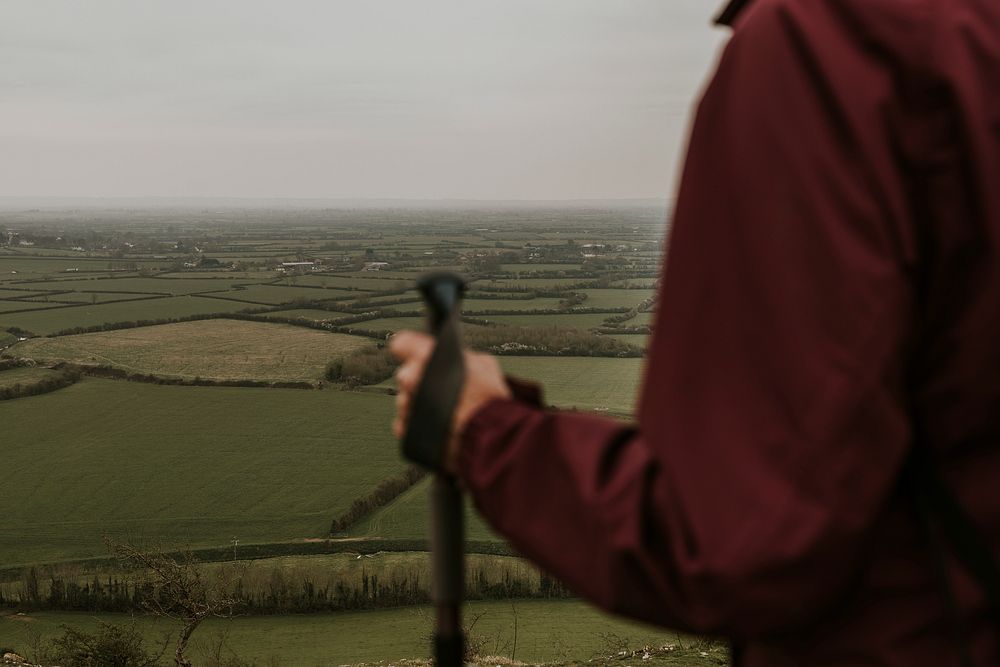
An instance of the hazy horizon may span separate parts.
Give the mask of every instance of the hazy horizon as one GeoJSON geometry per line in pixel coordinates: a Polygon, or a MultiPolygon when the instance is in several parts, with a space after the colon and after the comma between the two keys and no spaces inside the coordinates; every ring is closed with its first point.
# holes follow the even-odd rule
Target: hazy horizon
{"type": "Polygon", "coordinates": [[[514,199],[430,198],[345,198],[235,197],[203,196],[199,197],[59,197],[32,197],[0,196],[0,211],[13,211],[34,209],[63,210],[80,208],[118,210],[129,208],[186,208],[210,205],[225,208],[300,208],[305,209],[336,208],[372,208],[395,207],[418,208],[537,207],[543,208],[612,207],[636,207],[669,208],[673,200],[661,198],[514,199]]]}
{"type": "Polygon", "coordinates": [[[151,5],[105,0],[84,4],[58,0],[9,7],[0,26],[0,141],[6,158],[0,162],[0,197],[5,200],[205,198],[235,200],[551,201],[666,200],[673,196],[676,167],[685,141],[689,115],[725,32],[709,27],[717,5],[699,0],[636,0],[610,5],[600,0],[502,1],[429,0],[418,5],[396,0],[375,5],[297,0],[279,6],[262,2],[151,5]]]}

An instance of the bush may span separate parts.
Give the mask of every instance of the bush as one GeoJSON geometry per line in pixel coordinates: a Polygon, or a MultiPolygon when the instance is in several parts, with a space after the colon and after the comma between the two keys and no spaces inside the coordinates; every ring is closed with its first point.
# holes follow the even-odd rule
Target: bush
{"type": "Polygon", "coordinates": [[[134,626],[119,626],[101,622],[94,633],[85,632],[71,627],[63,626],[63,635],[53,640],[51,647],[44,656],[38,656],[42,661],[66,667],[151,667],[159,665],[163,650],[157,656],[145,650],[143,637],[134,626]]]}
{"type": "Polygon", "coordinates": [[[332,382],[339,382],[352,386],[377,384],[391,377],[398,364],[384,346],[362,348],[345,357],[336,359],[328,364],[325,374],[326,379],[332,382]]]}

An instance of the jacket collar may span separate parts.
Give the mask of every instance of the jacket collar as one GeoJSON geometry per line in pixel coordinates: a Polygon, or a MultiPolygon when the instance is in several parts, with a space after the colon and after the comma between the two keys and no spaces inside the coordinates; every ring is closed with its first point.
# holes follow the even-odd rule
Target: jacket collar
{"type": "Polygon", "coordinates": [[[751,0],[730,0],[719,15],[716,17],[715,22],[720,25],[731,26],[738,14],[750,4],[751,0]]]}

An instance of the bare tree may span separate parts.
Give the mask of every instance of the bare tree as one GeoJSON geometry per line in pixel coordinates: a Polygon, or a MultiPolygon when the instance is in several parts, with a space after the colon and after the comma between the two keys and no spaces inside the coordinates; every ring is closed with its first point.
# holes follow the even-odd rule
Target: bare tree
{"type": "Polygon", "coordinates": [[[149,590],[143,602],[144,607],[154,615],[175,620],[182,624],[175,647],[174,660],[177,667],[192,667],[192,662],[185,656],[192,634],[204,620],[215,617],[228,618],[236,614],[242,604],[236,593],[246,570],[246,564],[223,564],[211,573],[188,552],[173,557],[159,550],[144,550],[129,544],[116,543],[109,540],[108,547],[126,565],[144,570],[149,590]]]}

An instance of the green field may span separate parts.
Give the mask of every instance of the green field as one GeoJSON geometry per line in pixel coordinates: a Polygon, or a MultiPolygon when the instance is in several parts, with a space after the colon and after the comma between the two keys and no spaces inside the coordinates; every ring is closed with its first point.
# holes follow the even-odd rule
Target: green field
{"type": "Polygon", "coordinates": [[[0,328],[15,327],[41,335],[46,335],[74,327],[86,327],[110,323],[177,318],[195,315],[236,312],[252,307],[252,304],[197,296],[180,296],[148,299],[139,301],[116,302],[103,304],[74,306],[31,312],[0,315],[0,328]]]}
{"type": "Polygon", "coordinates": [[[288,309],[263,313],[262,316],[266,317],[285,318],[285,317],[306,319],[316,321],[334,320],[339,318],[351,316],[353,313],[313,309],[288,309]]]}
{"type": "Polygon", "coordinates": [[[227,545],[234,536],[245,542],[283,541],[325,535],[333,517],[382,479],[403,469],[390,428],[393,400],[382,395],[331,390],[318,391],[242,388],[161,386],[117,381],[87,379],[59,391],[29,398],[0,402],[0,422],[5,425],[0,451],[6,470],[16,470],[20,483],[0,486],[0,535],[0,563],[6,565],[104,555],[103,533],[161,539],[174,546],[227,545]]]}
{"type": "Polygon", "coordinates": [[[354,306],[363,307],[368,304],[390,304],[401,301],[413,303],[421,300],[421,295],[417,292],[413,290],[398,294],[394,294],[382,296],[370,296],[358,295],[358,293],[354,293],[356,298],[354,306]]]}
{"type": "Polygon", "coordinates": [[[35,290],[21,290],[0,288],[0,299],[18,299],[40,295],[46,293],[35,290]]]}
{"type": "Polygon", "coordinates": [[[520,264],[502,264],[500,270],[504,272],[521,274],[541,272],[571,272],[580,270],[581,264],[556,264],[534,263],[522,263],[520,264]]]}
{"type": "Polygon", "coordinates": [[[422,317],[415,317],[388,317],[380,318],[358,322],[349,326],[359,329],[374,331],[381,331],[386,330],[397,331],[403,329],[408,329],[423,330],[426,326],[426,319],[422,317]]]}
{"type": "Polygon", "coordinates": [[[57,376],[57,372],[46,368],[32,367],[19,367],[6,370],[0,371],[0,388],[5,388],[12,387],[18,384],[25,385],[29,385],[34,384],[40,380],[51,378],[57,376]]]}
{"type": "Polygon", "coordinates": [[[294,278],[294,284],[319,286],[333,288],[345,288],[366,291],[404,290],[413,286],[413,281],[408,279],[395,279],[387,277],[375,277],[372,272],[366,272],[360,277],[353,275],[311,275],[294,278]]]}
{"type": "Polygon", "coordinates": [[[462,302],[463,312],[484,311],[508,311],[512,312],[530,310],[554,310],[560,307],[560,299],[549,297],[541,297],[530,299],[467,299],[462,302]]]}
{"type": "Polygon", "coordinates": [[[21,300],[15,301],[9,300],[0,300],[0,313],[13,312],[49,308],[57,304],[21,300]]]}
{"type": "Polygon", "coordinates": [[[596,308],[635,307],[654,295],[654,291],[646,289],[587,289],[579,291],[587,295],[587,299],[581,304],[583,307],[596,308]]]}
{"type": "Polygon", "coordinates": [[[281,276],[274,271],[245,271],[223,270],[214,271],[208,270],[200,271],[194,270],[192,271],[162,273],[157,275],[157,279],[200,279],[235,280],[253,282],[271,282],[281,276]]]}
{"type": "Polygon", "coordinates": [[[560,314],[502,315],[493,315],[482,317],[490,322],[519,326],[536,327],[555,326],[582,329],[590,329],[603,326],[604,320],[610,315],[603,313],[558,313],[560,314]]]}
{"type": "Polygon", "coordinates": [[[50,281],[18,284],[21,288],[51,291],[55,290],[100,291],[182,295],[200,292],[210,292],[230,289],[239,285],[247,284],[247,280],[229,279],[175,279],[132,277],[124,278],[75,278],[67,280],[50,281]]]}
{"type": "Polygon", "coordinates": [[[164,262],[151,260],[119,260],[111,258],[86,257],[78,256],[54,257],[1,256],[0,261],[0,278],[6,281],[19,280],[31,280],[47,276],[60,277],[75,274],[65,272],[69,269],[77,268],[82,272],[98,272],[111,273],[109,266],[120,268],[125,262],[138,264],[141,268],[157,268],[168,264],[164,262]]]}
{"type": "Polygon", "coordinates": [[[231,290],[217,295],[249,302],[271,305],[276,305],[306,300],[311,301],[340,299],[344,300],[356,297],[358,292],[336,289],[325,289],[310,287],[303,287],[276,285],[250,285],[245,287],[231,290]]]}
{"type": "MultiPolygon", "coordinates": [[[[633,413],[641,379],[644,362],[642,358],[520,356],[500,356],[498,359],[504,372],[514,377],[542,383],[545,404],[560,408],[600,412],[607,412],[616,417],[627,417],[633,413]]],[[[381,388],[395,387],[395,381],[391,378],[375,386],[381,388]]]]}
{"type": "Polygon", "coordinates": [[[83,365],[110,366],[134,373],[189,379],[291,381],[316,381],[322,377],[325,367],[332,360],[373,343],[365,338],[282,324],[273,324],[251,321],[213,319],[51,338],[35,338],[19,343],[8,350],[7,354],[47,363],[65,361],[83,365]]]}
{"type": "Polygon", "coordinates": [[[543,384],[546,403],[565,408],[574,408],[585,410],[606,411],[621,415],[632,413],[640,382],[644,360],[639,358],[541,357],[522,357],[504,356],[498,358],[505,372],[516,377],[538,381],[543,384]]]}
{"type": "MultiPolygon", "coordinates": [[[[430,607],[419,606],[387,610],[290,616],[245,617],[209,620],[198,630],[192,641],[192,657],[203,657],[212,642],[223,632],[241,657],[264,662],[276,657],[281,667],[337,667],[347,664],[427,657],[434,613],[430,607]]],[[[515,658],[522,661],[585,661],[597,655],[609,655],[616,652],[615,637],[632,647],[658,646],[679,641],[675,633],[612,618],[584,603],[575,600],[474,602],[465,606],[466,619],[478,618],[473,633],[485,642],[485,652],[510,656],[516,615],[517,639],[515,658]]],[[[62,625],[93,629],[99,621],[128,624],[131,619],[126,614],[46,613],[0,617],[0,643],[27,653],[28,633],[33,630],[44,638],[60,635],[62,625]]],[[[160,639],[165,632],[176,632],[176,625],[148,617],[137,617],[134,622],[150,640],[160,639]]],[[[706,661],[677,663],[681,665],[711,665],[719,663],[706,661]]]]}
{"type": "Polygon", "coordinates": [[[55,303],[61,302],[72,303],[101,303],[117,301],[122,301],[146,298],[146,294],[128,293],[84,292],[70,291],[72,292],[61,292],[47,293],[29,298],[33,301],[49,301],[55,303]]]}
{"type": "Polygon", "coordinates": [[[14,335],[4,330],[0,330],[0,347],[4,347],[13,343],[17,341],[17,336],[14,335]]]}

